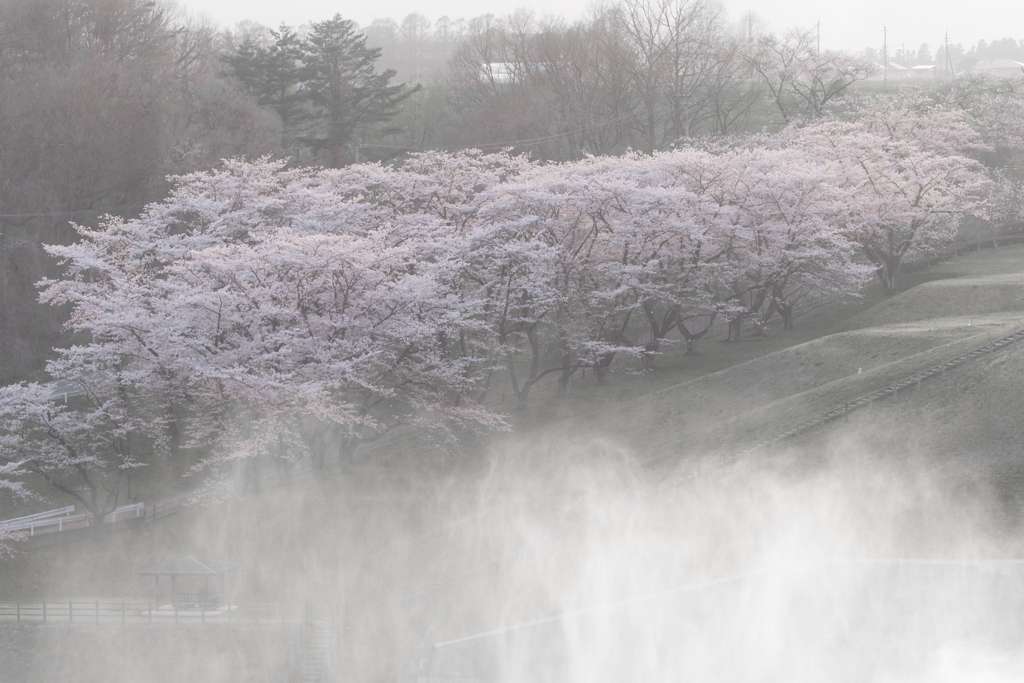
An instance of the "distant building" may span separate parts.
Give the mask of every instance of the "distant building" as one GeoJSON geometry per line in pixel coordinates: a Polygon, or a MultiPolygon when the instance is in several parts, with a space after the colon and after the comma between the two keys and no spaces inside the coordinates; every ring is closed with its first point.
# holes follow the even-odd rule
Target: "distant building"
{"type": "Polygon", "coordinates": [[[888,62],[887,67],[880,64],[875,64],[876,72],[866,80],[879,81],[886,80],[890,81],[897,80],[902,80],[911,78],[911,69],[892,62],[888,62]]]}
{"type": "Polygon", "coordinates": [[[976,63],[970,70],[974,73],[983,74],[999,78],[1007,78],[1024,79],[1024,63],[1009,59],[995,59],[993,60],[983,60],[976,63]]]}
{"type": "Polygon", "coordinates": [[[915,79],[935,79],[937,74],[937,66],[933,64],[926,64],[924,65],[917,65],[910,68],[910,78],[915,79]]]}
{"type": "Polygon", "coordinates": [[[517,80],[517,74],[516,63],[487,63],[481,65],[480,78],[482,82],[506,83],[510,83],[517,80]]]}

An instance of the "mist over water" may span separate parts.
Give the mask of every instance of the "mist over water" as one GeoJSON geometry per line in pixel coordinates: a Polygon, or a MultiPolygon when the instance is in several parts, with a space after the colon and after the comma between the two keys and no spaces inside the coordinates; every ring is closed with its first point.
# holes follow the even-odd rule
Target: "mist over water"
{"type": "Polygon", "coordinates": [[[454,617],[460,596],[470,605],[492,600],[492,629],[458,634],[427,651],[419,665],[420,679],[528,681],[593,680],[810,681],[1019,680],[1024,664],[1018,653],[1024,631],[1020,615],[1022,567],[1013,561],[992,561],[1010,550],[994,533],[986,504],[964,504],[945,481],[930,475],[920,454],[904,452],[897,459],[873,455],[860,440],[841,440],[804,448],[801,456],[740,465],[717,471],[660,494],[639,483],[627,453],[599,440],[573,447],[564,442],[512,446],[486,481],[482,500],[502,501],[490,536],[504,559],[492,593],[474,596],[467,590],[443,608],[454,617]],[[564,466],[549,454],[577,450],[564,466]]]}
{"type": "MultiPolygon", "coordinates": [[[[850,425],[777,454],[730,463],[707,455],[704,472],[666,488],[633,449],[609,439],[547,434],[504,438],[482,456],[464,456],[443,468],[414,458],[358,462],[320,484],[300,479],[223,506],[210,506],[167,523],[151,541],[138,534],[106,541],[105,549],[60,567],[59,553],[18,560],[47,568],[38,576],[51,600],[100,588],[102,580],[74,579],[84,563],[111,570],[109,590],[134,582],[137,597],[150,591],[132,572],[155,561],[188,554],[231,560],[241,565],[232,596],[238,602],[296,602],[341,619],[335,675],[356,681],[824,681],[1011,681],[1024,674],[1024,568],[996,497],[963,492],[963,481],[910,447],[915,437],[887,441],[891,427],[875,422],[850,425]]],[[[74,670],[81,680],[102,680],[103,662],[112,662],[133,681],[171,681],[187,668],[196,680],[282,680],[294,625],[265,630],[216,624],[163,627],[98,625],[74,630],[65,624],[6,631],[8,667],[0,680],[54,680],[74,670]],[[24,666],[11,643],[30,643],[32,666],[24,666]],[[167,665],[178,656],[190,665],[167,665]]]]}

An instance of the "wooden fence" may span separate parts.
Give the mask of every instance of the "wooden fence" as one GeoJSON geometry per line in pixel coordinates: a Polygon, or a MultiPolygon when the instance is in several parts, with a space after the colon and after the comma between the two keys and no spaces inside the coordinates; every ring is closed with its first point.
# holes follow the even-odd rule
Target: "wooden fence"
{"type": "Polygon", "coordinates": [[[191,624],[217,623],[288,624],[300,624],[305,617],[305,607],[297,604],[263,603],[233,604],[215,604],[161,605],[155,602],[94,600],[78,600],[62,601],[22,602],[0,601],[0,621],[33,623],[38,622],[150,624],[154,623],[191,624]]]}

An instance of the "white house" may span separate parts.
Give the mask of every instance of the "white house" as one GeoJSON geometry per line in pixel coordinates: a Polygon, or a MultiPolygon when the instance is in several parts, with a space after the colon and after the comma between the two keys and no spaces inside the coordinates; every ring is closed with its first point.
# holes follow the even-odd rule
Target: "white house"
{"type": "Polygon", "coordinates": [[[992,60],[983,60],[978,62],[972,67],[971,71],[975,73],[988,75],[999,78],[1009,78],[1024,79],[1024,63],[1009,59],[996,59],[992,60]]]}
{"type": "Polygon", "coordinates": [[[887,68],[880,64],[875,64],[876,70],[874,75],[870,76],[867,80],[878,81],[886,80],[890,81],[897,80],[902,80],[911,78],[911,69],[889,61],[887,68]]]}
{"type": "Polygon", "coordinates": [[[932,79],[936,78],[937,70],[937,66],[933,64],[930,65],[927,64],[923,65],[917,65],[910,68],[909,72],[909,77],[913,79],[932,79]]]}

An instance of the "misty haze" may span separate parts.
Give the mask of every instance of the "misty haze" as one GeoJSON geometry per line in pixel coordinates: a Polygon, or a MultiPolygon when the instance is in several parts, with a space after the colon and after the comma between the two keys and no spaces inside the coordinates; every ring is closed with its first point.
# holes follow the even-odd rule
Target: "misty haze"
{"type": "Polygon", "coordinates": [[[163,0],[0,0],[0,683],[252,683],[993,682],[1024,681],[1024,45],[994,13],[986,41],[903,44],[882,23],[858,51],[831,50],[818,22],[776,30],[775,19],[700,0],[617,0],[566,18],[528,12],[438,17],[437,7],[360,26],[339,6],[299,24],[223,26],[163,0]]]}

